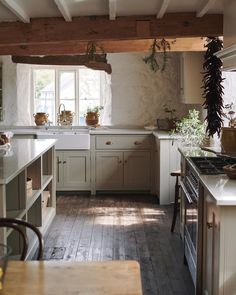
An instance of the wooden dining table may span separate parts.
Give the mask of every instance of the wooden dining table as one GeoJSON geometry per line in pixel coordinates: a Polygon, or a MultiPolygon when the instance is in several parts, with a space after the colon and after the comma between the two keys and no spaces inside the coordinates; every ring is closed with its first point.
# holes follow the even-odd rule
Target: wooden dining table
{"type": "Polygon", "coordinates": [[[0,291],[0,295],[76,295],[142,295],[142,290],[140,274],[140,268],[138,262],[134,261],[117,261],[95,262],[43,261],[9,261],[2,290],[0,291]]]}

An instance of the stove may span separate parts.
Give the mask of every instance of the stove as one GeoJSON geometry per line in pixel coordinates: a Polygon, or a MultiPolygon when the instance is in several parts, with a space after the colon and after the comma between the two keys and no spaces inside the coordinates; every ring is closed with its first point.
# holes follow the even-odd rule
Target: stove
{"type": "Polygon", "coordinates": [[[225,157],[190,157],[191,162],[194,164],[200,174],[211,175],[221,174],[225,174],[223,167],[227,165],[231,165],[236,164],[236,159],[225,157]]]}

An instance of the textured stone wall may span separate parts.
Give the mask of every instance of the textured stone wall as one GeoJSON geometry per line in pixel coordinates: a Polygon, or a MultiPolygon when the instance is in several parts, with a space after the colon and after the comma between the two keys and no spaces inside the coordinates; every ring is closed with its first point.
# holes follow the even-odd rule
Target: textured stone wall
{"type": "Polygon", "coordinates": [[[179,82],[179,54],[170,52],[167,66],[165,71],[155,73],[144,63],[142,59],[146,54],[140,53],[127,54],[122,53],[120,54],[112,54],[108,55],[108,60],[112,66],[112,75],[111,79],[112,85],[112,121],[113,125],[130,125],[143,126],[150,123],[155,123],[157,118],[165,118],[164,105],[167,104],[170,108],[174,108],[177,110],[176,115],[180,118],[188,113],[188,108],[199,107],[199,106],[188,105],[180,103],[179,82]]]}
{"type": "Polygon", "coordinates": [[[2,83],[3,87],[3,115],[4,121],[0,123],[2,125],[16,125],[19,120],[18,118],[17,109],[17,83],[16,64],[11,63],[11,58],[8,56],[3,56],[2,58],[2,62],[3,68],[2,66],[3,74],[3,79],[2,83]]]}

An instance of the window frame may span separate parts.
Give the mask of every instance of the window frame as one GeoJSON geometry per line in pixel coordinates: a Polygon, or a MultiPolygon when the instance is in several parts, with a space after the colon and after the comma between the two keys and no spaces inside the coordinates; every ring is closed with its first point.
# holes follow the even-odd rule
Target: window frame
{"type": "MultiPolygon", "coordinates": [[[[31,66],[31,98],[32,96],[31,105],[31,114],[35,113],[35,99],[34,95],[35,91],[34,90],[34,80],[35,82],[34,70],[54,70],[55,72],[55,118],[53,118],[55,121],[55,127],[57,124],[57,116],[60,103],[60,96],[59,98],[60,90],[59,83],[60,76],[60,72],[75,72],[75,111],[76,115],[74,120],[73,125],[83,126],[85,125],[79,125],[79,108],[80,102],[79,104],[80,99],[79,94],[79,70],[82,69],[89,69],[84,66],[59,66],[37,65],[33,65],[35,66],[31,66]]],[[[103,105],[103,100],[101,91],[102,87],[100,86],[100,105],[103,105]]],[[[100,84],[101,86],[101,75],[100,77],[100,84]]],[[[33,123],[33,118],[32,121],[33,123]]]]}

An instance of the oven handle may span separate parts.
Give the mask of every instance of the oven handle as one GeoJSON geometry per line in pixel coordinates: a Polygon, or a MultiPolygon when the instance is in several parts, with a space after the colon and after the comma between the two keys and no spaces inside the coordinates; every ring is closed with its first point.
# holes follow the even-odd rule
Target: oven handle
{"type": "Polygon", "coordinates": [[[191,197],[188,192],[186,187],[182,181],[180,181],[180,185],[190,205],[191,204],[193,203],[193,201],[191,197]]]}

